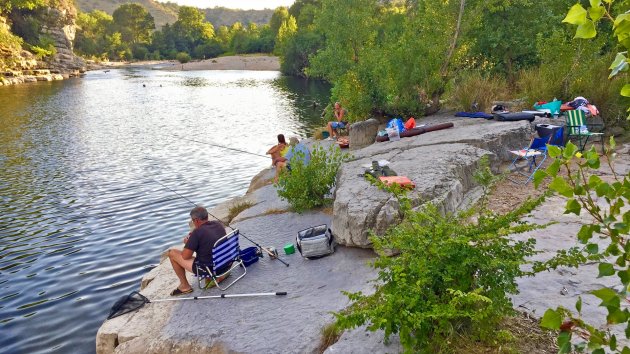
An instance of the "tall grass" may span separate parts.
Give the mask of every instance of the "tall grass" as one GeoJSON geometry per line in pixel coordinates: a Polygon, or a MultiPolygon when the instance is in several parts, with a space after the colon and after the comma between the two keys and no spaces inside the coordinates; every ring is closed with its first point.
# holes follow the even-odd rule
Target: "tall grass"
{"type": "Polygon", "coordinates": [[[473,110],[473,104],[477,104],[476,111],[490,111],[493,101],[509,99],[507,81],[503,78],[492,75],[484,75],[479,71],[472,71],[464,72],[459,76],[454,79],[447,94],[449,104],[449,108],[455,109],[461,111],[469,111],[473,110]]]}

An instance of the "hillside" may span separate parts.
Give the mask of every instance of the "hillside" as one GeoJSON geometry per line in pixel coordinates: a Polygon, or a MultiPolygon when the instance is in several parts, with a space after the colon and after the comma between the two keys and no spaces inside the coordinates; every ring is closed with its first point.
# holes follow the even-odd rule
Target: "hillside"
{"type": "Polygon", "coordinates": [[[95,10],[101,10],[109,14],[112,14],[116,8],[125,3],[137,3],[145,7],[154,18],[156,25],[158,29],[166,23],[174,23],[177,19],[178,5],[173,3],[162,3],[152,0],[75,0],[75,3],[79,10],[83,12],[89,12],[95,10]]]}
{"type": "MultiPolygon", "coordinates": [[[[125,3],[138,3],[145,7],[151,14],[154,17],[157,30],[167,23],[172,23],[176,21],[179,5],[171,2],[159,2],[155,0],[75,0],[76,6],[83,12],[88,12],[97,9],[112,14],[116,8],[125,3]]],[[[260,25],[268,23],[273,13],[273,9],[259,10],[238,10],[219,7],[204,9],[207,20],[212,23],[216,29],[223,24],[229,26],[237,21],[245,24],[252,22],[260,25]]]]}
{"type": "Polygon", "coordinates": [[[251,22],[259,25],[268,24],[273,14],[274,9],[256,10],[238,10],[221,7],[216,7],[214,8],[210,8],[204,9],[206,20],[212,23],[215,28],[224,25],[229,26],[236,22],[241,22],[243,25],[251,22]]]}

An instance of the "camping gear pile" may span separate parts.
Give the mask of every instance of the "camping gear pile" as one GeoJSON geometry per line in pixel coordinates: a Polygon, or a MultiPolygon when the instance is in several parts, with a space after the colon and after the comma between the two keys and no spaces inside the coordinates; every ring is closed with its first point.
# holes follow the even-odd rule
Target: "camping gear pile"
{"type": "Polygon", "coordinates": [[[387,186],[391,186],[395,184],[405,189],[411,189],[415,188],[415,183],[405,176],[398,176],[396,172],[391,169],[387,160],[381,160],[379,161],[373,161],[370,167],[365,170],[363,176],[369,175],[381,181],[387,186]]]}
{"type": "Polygon", "coordinates": [[[411,137],[433,131],[450,128],[454,126],[453,123],[442,123],[429,126],[425,125],[416,126],[415,118],[411,117],[403,123],[401,118],[394,118],[389,121],[386,129],[379,131],[376,137],[376,142],[395,141],[400,140],[400,138],[411,137]]]}
{"type": "Polygon", "coordinates": [[[525,110],[518,112],[511,112],[504,106],[500,104],[492,106],[491,113],[481,112],[476,111],[478,105],[473,105],[473,112],[456,112],[455,116],[460,117],[494,119],[498,121],[512,121],[527,120],[531,122],[537,117],[554,117],[556,118],[564,112],[572,110],[582,110],[586,116],[596,116],[600,114],[597,107],[589,103],[587,99],[579,95],[572,101],[564,103],[555,98],[551,101],[538,101],[534,103],[533,110],[525,110]]]}

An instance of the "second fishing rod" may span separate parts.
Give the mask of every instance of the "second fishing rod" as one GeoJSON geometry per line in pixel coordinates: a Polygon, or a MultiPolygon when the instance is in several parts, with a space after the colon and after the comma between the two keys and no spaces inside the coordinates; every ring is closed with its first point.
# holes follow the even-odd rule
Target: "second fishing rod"
{"type": "MultiPolygon", "coordinates": [[[[254,241],[241,232],[238,233],[261,250],[266,252],[272,259],[276,259],[288,267],[289,263],[286,262],[280,258],[277,252],[273,252],[254,241]]],[[[160,182],[155,179],[149,177],[149,179],[167,189],[190,203],[195,206],[199,206],[193,202],[189,199],[166,185],[160,182]]],[[[208,215],[212,216],[215,219],[221,222],[221,220],[214,215],[208,212],[208,215]]],[[[228,224],[225,225],[232,230],[236,230],[228,224]]]]}

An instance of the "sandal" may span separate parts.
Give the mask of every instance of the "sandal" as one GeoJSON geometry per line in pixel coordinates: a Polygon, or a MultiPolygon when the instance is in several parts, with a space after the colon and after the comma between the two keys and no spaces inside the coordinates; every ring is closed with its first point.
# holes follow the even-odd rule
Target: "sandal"
{"type": "Polygon", "coordinates": [[[171,296],[178,296],[191,293],[193,292],[193,290],[192,288],[183,291],[178,288],[177,288],[171,292],[170,295],[171,296]]]}

